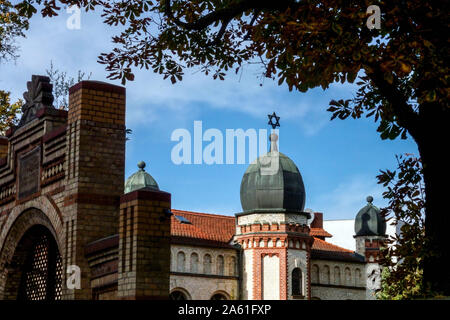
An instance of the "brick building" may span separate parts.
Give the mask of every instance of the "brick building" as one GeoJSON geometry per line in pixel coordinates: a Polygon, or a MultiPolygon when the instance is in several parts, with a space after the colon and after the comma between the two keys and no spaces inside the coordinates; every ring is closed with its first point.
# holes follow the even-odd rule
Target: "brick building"
{"type": "Polygon", "coordinates": [[[385,225],[371,199],[358,214],[355,224],[356,253],[325,241],[331,236],[323,227],[323,214],[304,211],[305,191],[301,175],[293,161],[278,151],[275,135],[271,135],[271,151],[250,165],[241,182],[241,203],[244,211],[229,217],[171,209],[171,194],[160,190],[158,184],[145,169],[145,162],[138,163],[139,170],[124,182],[125,146],[125,88],[97,81],[83,81],[70,88],[68,111],[53,108],[52,86],[47,77],[33,76],[24,95],[23,115],[18,127],[10,128],[0,140],[0,299],[40,300],[45,299],[358,299],[373,298],[373,290],[378,284],[378,252],[384,238],[385,225]]]}

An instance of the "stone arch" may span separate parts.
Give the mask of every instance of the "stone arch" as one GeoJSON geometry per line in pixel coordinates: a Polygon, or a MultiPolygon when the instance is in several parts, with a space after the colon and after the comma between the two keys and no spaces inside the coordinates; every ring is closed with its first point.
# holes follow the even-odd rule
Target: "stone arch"
{"type": "Polygon", "coordinates": [[[0,254],[3,250],[4,244],[7,237],[11,228],[20,215],[29,209],[37,209],[43,213],[47,217],[50,222],[52,229],[56,234],[55,238],[57,242],[59,249],[63,248],[62,244],[64,239],[63,228],[64,222],[61,213],[59,209],[54,202],[50,200],[47,196],[41,196],[31,200],[23,204],[17,205],[11,212],[8,216],[2,228],[0,235],[0,254]]]}
{"type": "Polygon", "coordinates": [[[185,272],[186,264],[186,255],[184,251],[183,250],[179,250],[177,254],[177,271],[180,272],[185,272]]]}
{"type": "Polygon", "coordinates": [[[210,300],[231,300],[231,299],[230,295],[226,292],[222,290],[217,290],[219,291],[215,291],[211,296],[210,300]]]}
{"type": "Polygon", "coordinates": [[[360,269],[358,268],[356,268],[355,271],[355,285],[357,286],[361,286],[362,284],[362,274],[360,269]]]}
{"type": "Polygon", "coordinates": [[[233,256],[232,255],[229,259],[229,275],[232,276],[236,276],[238,275],[237,266],[237,262],[235,257],[233,256]]]}
{"type": "Polygon", "coordinates": [[[190,293],[185,289],[181,287],[177,287],[175,288],[174,288],[170,291],[169,298],[172,300],[192,300],[190,293]],[[184,299],[181,298],[185,297],[184,298],[184,299]]]}
{"type": "Polygon", "coordinates": [[[316,284],[320,283],[319,280],[319,266],[317,264],[313,264],[311,270],[311,283],[316,284]]]}
{"type": "Polygon", "coordinates": [[[203,274],[212,274],[212,259],[211,255],[207,253],[203,257],[203,274]]]}
{"type": "MultiPolygon", "coordinates": [[[[35,229],[39,226],[38,233],[33,235],[31,239],[38,239],[38,235],[49,234],[46,236],[52,245],[60,260],[62,255],[61,236],[56,230],[48,215],[41,210],[28,205],[24,211],[17,213],[25,207],[20,205],[14,209],[9,217],[2,230],[2,239],[0,255],[0,298],[15,299],[17,298],[20,282],[20,275],[26,262],[27,257],[33,249],[33,240],[24,239],[29,237],[30,230],[35,229]],[[28,242],[26,246],[23,241],[28,242]]],[[[60,266],[62,269],[62,261],[60,261],[60,266]]]]}
{"type": "Polygon", "coordinates": [[[218,255],[216,259],[216,274],[220,275],[224,275],[225,273],[225,260],[223,255],[218,255]]]}
{"type": "Polygon", "coordinates": [[[337,285],[341,285],[341,272],[339,266],[335,266],[334,269],[334,284],[337,285]]]}
{"type": "Polygon", "coordinates": [[[345,285],[350,286],[352,283],[352,278],[351,271],[349,267],[346,267],[344,270],[344,279],[345,285]]]}
{"type": "Polygon", "coordinates": [[[328,265],[324,265],[322,269],[322,273],[321,277],[322,279],[321,283],[326,284],[330,284],[330,269],[328,265]]]}
{"type": "Polygon", "coordinates": [[[198,273],[199,271],[199,256],[196,252],[192,252],[190,258],[190,272],[193,273],[198,273]]]}

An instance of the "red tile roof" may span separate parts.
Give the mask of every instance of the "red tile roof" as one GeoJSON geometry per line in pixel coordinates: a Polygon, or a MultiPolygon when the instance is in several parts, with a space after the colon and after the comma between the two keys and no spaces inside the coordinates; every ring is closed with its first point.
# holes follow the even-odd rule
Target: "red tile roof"
{"type": "Polygon", "coordinates": [[[310,235],[317,237],[332,237],[332,235],[322,228],[310,228],[310,235]]]}
{"type": "Polygon", "coordinates": [[[314,242],[312,248],[314,250],[329,251],[340,252],[344,252],[353,253],[353,251],[343,248],[333,244],[320,239],[315,237],[314,240],[314,242]]]}
{"type": "MultiPolygon", "coordinates": [[[[231,247],[229,243],[232,239],[236,231],[234,216],[228,216],[187,211],[172,209],[171,224],[171,233],[172,243],[195,245],[203,245],[217,247],[231,247]],[[175,216],[182,216],[191,223],[183,223],[175,216]]],[[[311,228],[311,235],[314,236],[314,242],[312,248],[312,259],[327,259],[360,262],[364,261],[363,257],[356,254],[352,251],[322,240],[316,237],[331,237],[331,235],[322,228],[311,228]]]]}
{"type": "Polygon", "coordinates": [[[318,238],[314,237],[314,241],[312,246],[311,255],[312,259],[337,260],[364,263],[364,257],[357,254],[354,251],[343,248],[325,241],[318,238]]]}
{"type": "Polygon", "coordinates": [[[179,238],[179,237],[211,241],[228,244],[230,242],[236,231],[235,222],[235,218],[232,216],[227,216],[214,214],[210,214],[172,209],[171,224],[171,233],[172,237],[179,238]],[[175,216],[181,216],[188,220],[190,224],[180,222],[175,216]]]}

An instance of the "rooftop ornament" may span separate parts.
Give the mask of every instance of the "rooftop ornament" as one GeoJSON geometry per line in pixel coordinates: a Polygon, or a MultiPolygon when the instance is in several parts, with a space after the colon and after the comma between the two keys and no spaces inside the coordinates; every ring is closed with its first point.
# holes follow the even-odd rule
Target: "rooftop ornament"
{"type": "Polygon", "coordinates": [[[50,78],[45,76],[33,75],[32,80],[27,82],[27,87],[28,91],[23,94],[24,100],[25,98],[25,103],[22,107],[22,116],[20,121],[18,127],[22,126],[34,119],[35,119],[37,111],[45,107],[55,108],[53,106],[54,97],[52,93],[53,86],[50,82],[50,78]]]}
{"type": "Polygon", "coordinates": [[[126,180],[125,184],[124,193],[128,193],[137,190],[145,188],[155,190],[159,190],[159,186],[152,176],[145,171],[146,164],[143,160],[137,163],[139,170],[132,175],[126,180]]]}
{"type": "Polygon", "coordinates": [[[303,213],[305,198],[305,189],[301,175],[295,163],[287,156],[279,152],[277,144],[278,136],[275,132],[275,128],[280,127],[279,118],[274,111],[273,114],[268,114],[269,124],[273,130],[269,137],[270,141],[270,151],[266,154],[262,155],[249,165],[241,181],[240,196],[243,213],[258,212],[264,212],[269,213],[280,212],[303,213]]]}
{"type": "Polygon", "coordinates": [[[276,129],[276,127],[280,127],[279,121],[280,119],[281,118],[277,116],[275,112],[274,111],[272,115],[269,114],[268,116],[269,120],[268,124],[272,126],[273,129],[276,129]],[[275,123],[273,122],[274,120],[275,118],[275,123]]]}

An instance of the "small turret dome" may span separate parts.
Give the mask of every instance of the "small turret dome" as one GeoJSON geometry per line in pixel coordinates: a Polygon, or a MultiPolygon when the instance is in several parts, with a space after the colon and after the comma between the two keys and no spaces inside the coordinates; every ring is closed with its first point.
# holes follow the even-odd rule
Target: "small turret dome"
{"type": "Polygon", "coordinates": [[[386,223],[384,219],[381,215],[381,210],[372,204],[373,200],[373,196],[368,196],[366,200],[368,201],[367,205],[360,210],[357,215],[355,221],[355,232],[356,236],[384,236],[386,231],[386,223]]]}
{"type": "Polygon", "coordinates": [[[276,142],[278,139],[278,135],[272,133],[270,136],[271,146],[271,151],[255,160],[247,169],[241,181],[240,194],[241,204],[244,212],[259,210],[282,210],[298,212],[303,212],[305,201],[305,190],[301,174],[293,161],[285,155],[279,152],[276,142]]]}
{"type": "Polygon", "coordinates": [[[157,183],[151,175],[147,173],[144,169],[146,165],[144,161],[140,161],[137,166],[138,166],[139,170],[128,178],[125,183],[125,188],[124,193],[128,193],[140,189],[145,188],[149,188],[159,190],[159,187],[157,183]]]}

